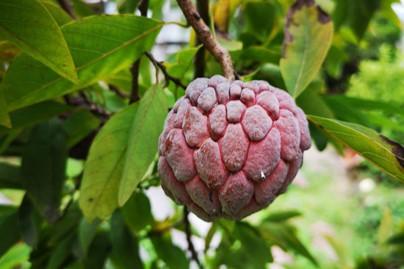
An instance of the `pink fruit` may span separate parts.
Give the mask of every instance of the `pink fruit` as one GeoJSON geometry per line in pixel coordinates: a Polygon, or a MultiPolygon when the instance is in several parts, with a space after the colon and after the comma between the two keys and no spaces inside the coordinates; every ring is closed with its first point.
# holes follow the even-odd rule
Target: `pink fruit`
{"type": "Polygon", "coordinates": [[[185,205],[191,211],[203,219],[209,221],[222,217],[233,219],[241,219],[267,206],[280,194],[284,192],[295,176],[302,163],[304,151],[312,146],[306,118],[302,110],[297,107],[293,99],[284,91],[273,87],[264,81],[253,81],[245,83],[241,81],[229,81],[217,75],[210,78],[199,78],[190,83],[183,98],[179,99],[172,110],[168,115],[164,129],[160,137],[159,148],[159,171],[163,191],[177,203],[185,205]]]}

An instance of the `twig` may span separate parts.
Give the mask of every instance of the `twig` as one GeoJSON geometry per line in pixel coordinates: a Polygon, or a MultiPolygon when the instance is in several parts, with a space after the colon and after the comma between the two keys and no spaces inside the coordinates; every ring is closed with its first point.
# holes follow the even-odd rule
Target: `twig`
{"type": "Polygon", "coordinates": [[[90,110],[93,114],[100,116],[102,118],[107,119],[112,115],[101,107],[96,104],[91,102],[87,97],[84,92],[80,92],[79,95],[90,110]]]}
{"type": "Polygon", "coordinates": [[[164,41],[166,42],[161,42],[154,44],[157,46],[183,46],[188,44],[188,42],[184,41],[164,41]]]}
{"type": "Polygon", "coordinates": [[[185,206],[184,208],[183,215],[184,227],[186,238],[188,245],[188,249],[191,255],[191,259],[195,261],[200,269],[203,269],[203,267],[200,261],[199,260],[198,255],[193,244],[191,236],[192,236],[191,228],[190,223],[188,217],[189,213],[187,208],[185,206]]]}
{"type": "Polygon", "coordinates": [[[75,15],[71,4],[69,0],[58,0],[59,5],[63,8],[62,9],[66,11],[71,17],[75,19],[76,17],[76,15],[75,15]]]}
{"type": "Polygon", "coordinates": [[[140,12],[141,16],[147,17],[148,6],[149,4],[149,0],[142,0],[139,4],[138,8],[140,12]]]}
{"type": "Polygon", "coordinates": [[[111,114],[96,104],[91,102],[83,92],[79,92],[79,97],[72,97],[67,95],[63,96],[64,100],[68,105],[87,108],[87,109],[103,121],[107,120],[111,115],[111,114]]]}
{"type": "MultiPolygon", "coordinates": [[[[194,76],[195,78],[204,76],[206,63],[205,60],[205,48],[201,47],[198,51],[195,57],[194,68],[194,76]]],[[[210,25],[209,10],[209,0],[198,0],[196,1],[197,5],[197,9],[206,25],[210,25]]],[[[201,39],[200,41],[198,37],[197,41],[197,45],[202,44],[201,39]]]]}
{"type": "Polygon", "coordinates": [[[123,99],[129,98],[129,95],[127,93],[123,92],[119,89],[113,85],[112,84],[108,84],[108,88],[117,95],[123,99]]]}
{"type": "Polygon", "coordinates": [[[204,45],[207,50],[213,55],[220,64],[222,68],[225,77],[229,79],[234,79],[235,74],[232,62],[230,55],[215,39],[210,31],[209,27],[206,24],[202,19],[195,7],[190,0],[177,0],[177,2],[185,16],[188,22],[194,29],[199,39],[204,45]]]}
{"type": "Polygon", "coordinates": [[[166,68],[163,63],[155,59],[153,55],[147,52],[145,54],[153,64],[154,65],[158,67],[162,72],[165,78],[166,83],[167,85],[169,81],[171,81],[178,86],[183,88],[184,90],[186,87],[181,81],[181,80],[172,76],[167,72],[166,68]]]}
{"type": "Polygon", "coordinates": [[[130,69],[132,79],[132,83],[130,97],[129,103],[133,103],[139,100],[140,99],[139,92],[139,75],[140,61],[141,59],[139,58],[138,60],[133,63],[130,69]]]}
{"type": "MultiPolygon", "coordinates": [[[[139,82],[140,64],[141,58],[140,58],[134,62],[131,67],[130,70],[132,78],[132,86],[131,90],[129,103],[133,103],[139,100],[140,99],[139,92],[139,82]]],[[[148,0],[142,0],[139,4],[138,8],[140,12],[141,16],[147,17],[148,6],[149,2],[148,0]]]]}

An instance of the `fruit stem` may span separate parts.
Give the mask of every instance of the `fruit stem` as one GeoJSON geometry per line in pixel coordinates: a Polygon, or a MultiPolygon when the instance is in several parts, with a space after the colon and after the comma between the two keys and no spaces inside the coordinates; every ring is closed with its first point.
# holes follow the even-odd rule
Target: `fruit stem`
{"type": "Polygon", "coordinates": [[[218,42],[213,36],[209,28],[203,20],[193,4],[192,4],[191,0],[176,0],[186,18],[188,23],[192,26],[196,33],[198,38],[203,44],[206,49],[212,54],[219,63],[221,65],[224,75],[227,79],[234,80],[235,78],[235,74],[233,64],[229,52],[225,48],[221,46],[218,42]]]}

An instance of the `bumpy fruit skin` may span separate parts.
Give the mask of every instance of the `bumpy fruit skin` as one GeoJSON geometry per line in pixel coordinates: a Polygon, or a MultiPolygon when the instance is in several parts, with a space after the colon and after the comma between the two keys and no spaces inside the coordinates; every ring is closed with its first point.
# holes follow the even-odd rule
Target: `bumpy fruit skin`
{"type": "Polygon", "coordinates": [[[198,78],[191,82],[187,88],[185,96],[178,100],[168,115],[159,143],[159,159],[158,168],[161,179],[161,184],[166,194],[178,203],[183,205],[207,222],[222,217],[233,219],[241,219],[265,207],[274,200],[276,196],[284,192],[295,176],[302,163],[304,151],[311,147],[311,140],[305,115],[285,91],[273,87],[264,81],[229,81],[221,76],[216,75],[210,78],[198,78]]]}

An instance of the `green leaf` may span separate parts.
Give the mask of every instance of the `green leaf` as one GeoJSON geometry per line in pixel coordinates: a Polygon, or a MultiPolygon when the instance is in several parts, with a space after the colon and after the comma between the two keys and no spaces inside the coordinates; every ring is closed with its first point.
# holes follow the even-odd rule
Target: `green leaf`
{"type": "Polygon", "coordinates": [[[111,232],[110,232],[112,247],[111,259],[113,264],[114,264],[115,268],[119,269],[134,268],[139,269],[144,268],[140,256],[139,251],[138,240],[131,234],[129,230],[125,225],[125,223],[120,213],[121,212],[115,212],[111,219],[111,232]]]}
{"type": "Polygon", "coordinates": [[[243,28],[244,28],[243,32],[253,35],[257,39],[262,43],[269,39],[273,33],[277,31],[279,28],[277,19],[279,14],[280,8],[278,1],[269,0],[271,1],[244,1],[242,8],[242,12],[244,21],[243,28]]]}
{"type": "Polygon", "coordinates": [[[31,249],[30,247],[23,243],[19,243],[15,245],[12,248],[0,258],[0,269],[19,268],[30,268],[29,260],[31,249]]]}
{"type": "Polygon", "coordinates": [[[97,233],[89,249],[87,257],[85,258],[83,262],[84,266],[82,267],[87,268],[104,268],[105,262],[111,250],[111,245],[109,233],[105,231],[102,231],[97,233]]]}
{"type": "Polygon", "coordinates": [[[129,199],[133,192],[144,177],[152,162],[156,157],[157,152],[158,138],[163,128],[165,118],[168,110],[168,106],[165,93],[160,87],[155,86],[147,92],[140,101],[138,109],[130,130],[128,149],[124,162],[125,164],[119,189],[118,204],[122,207],[128,199],[129,199]]]}
{"type": "Polygon", "coordinates": [[[116,73],[130,66],[134,60],[141,56],[143,52],[148,50],[152,47],[154,40],[162,26],[162,22],[132,15],[115,15],[113,16],[91,16],[62,26],[62,31],[71,50],[72,55],[76,65],[79,79],[79,83],[75,84],[61,77],[45,66],[25,54],[16,57],[7,71],[0,89],[4,94],[10,111],[45,100],[54,98],[62,95],[91,85],[99,80],[103,80],[116,73]]]}
{"type": "Polygon", "coordinates": [[[56,72],[63,77],[72,81],[77,81],[77,75],[72,57],[62,32],[57,23],[43,4],[37,0],[2,0],[0,3],[0,36],[1,36],[17,45],[21,49],[56,72]]]}
{"type": "Polygon", "coordinates": [[[38,123],[49,119],[64,112],[70,111],[68,110],[72,109],[68,106],[54,101],[47,101],[19,109],[10,113],[11,122],[13,129],[8,129],[0,126],[0,135],[11,131],[12,130],[16,130],[32,126],[38,123]]]}
{"type": "Polygon", "coordinates": [[[142,192],[134,192],[131,197],[122,208],[122,214],[125,221],[130,228],[133,233],[135,234],[148,226],[153,224],[154,220],[153,216],[151,212],[151,207],[150,202],[147,196],[142,192]]]}
{"type": "Polygon", "coordinates": [[[219,226],[215,223],[212,223],[212,224],[207,233],[205,237],[205,242],[204,253],[206,253],[209,249],[213,238],[217,231],[219,226]]]}
{"type": "Polygon", "coordinates": [[[333,19],[337,28],[339,28],[343,25],[350,27],[358,38],[361,38],[365,32],[372,17],[377,10],[380,6],[381,0],[357,0],[353,1],[349,0],[337,0],[335,9],[333,13],[333,19]]]}
{"type": "MultiPolygon", "coordinates": [[[[327,105],[332,111],[335,116],[335,118],[346,121],[351,122],[352,122],[364,125],[370,125],[368,115],[367,115],[363,113],[359,110],[359,107],[353,106],[343,100],[339,99],[331,99],[326,96],[324,96],[323,100],[325,101],[327,105]]],[[[324,117],[329,118],[330,116],[325,115],[321,115],[312,113],[310,111],[306,113],[324,117]]]]}
{"type": "Polygon", "coordinates": [[[20,239],[18,227],[18,218],[16,208],[9,206],[0,205],[0,231],[7,231],[2,233],[0,244],[0,257],[14,244],[20,239]]]}
{"type": "Polygon", "coordinates": [[[77,230],[79,226],[82,215],[80,211],[76,202],[73,202],[69,207],[65,209],[63,217],[58,220],[54,225],[50,225],[48,232],[50,236],[48,243],[50,245],[55,245],[62,241],[65,237],[66,238],[72,234],[77,235],[77,230]]]}
{"type": "Polygon", "coordinates": [[[12,127],[10,117],[9,117],[7,105],[4,96],[0,90],[0,125],[10,128],[12,127]]]}
{"type": "Polygon", "coordinates": [[[375,110],[377,111],[381,111],[385,113],[394,114],[400,115],[404,117],[404,104],[400,104],[395,102],[390,101],[388,102],[376,100],[367,99],[354,97],[350,97],[345,95],[328,95],[323,97],[327,103],[332,103],[336,106],[343,104],[347,106],[366,111],[371,111],[375,110]]]}
{"type": "Polygon", "coordinates": [[[175,54],[175,61],[166,62],[165,64],[167,68],[168,73],[175,77],[180,78],[182,78],[192,65],[194,57],[198,50],[199,50],[200,46],[196,46],[198,47],[191,47],[183,49],[179,51],[175,54]]]}
{"type": "Polygon", "coordinates": [[[75,145],[84,138],[92,131],[96,129],[100,125],[100,120],[90,112],[84,109],[80,109],[71,115],[65,120],[64,124],[64,128],[68,136],[67,145],[69,148],[75,145]]]}
{"type": "Polygon", "coordinates": [[[230,52],[235,51],[241,50],[243,48],[243,44],[241,41],[232,39],[225,38],[221,36],[217,36],[216,38],[220,45],[224,46],[222,47],[224,48],[230,52]]]}
{"type": "Polygon", "coordinates": [[[309,251],[303,244],[299,239],[296,234],[295,229],[291,226],[283,222],[279,223],[273,222],[264,223],[259,226],[260,231],[262,235],[267,241],[270,245],[277,245],[287,251],[291,250],[305,257],[309,260],[315,265],[319,264],[309,251]]]}
{"type": "Polygon", "coordinates": [[[222,239],[215,253],[215,256],[213,260],[212,268],[217,268],[223,264],[230,268],[236,268],[257,269],[266,268],[269,263],[273,261],[272,255],[270,249],[270,247],[266,242],[256,227],[244,222],[233,222],[220,220],[219,222],[216,222],[222,231],[222,239]]]}
{"type": "Polygon", "coordinates": [[[310,134],[316,146],[319,151],[323,151],[326,147],[328,142],[328,139],[326,135],[319,129],[311,123],[309,123],[309,128],[310,134]]]}
{"type": "Polygon", "coordinates": [[[42,3],[50,13],[52,16],[56,21],[59,26],[61,26],[67,23],[72,21],[72,19],[59,5],[55,3],[50,0],[41,0],[42,3]]]}
{"type": "Polygon", "coordinates": [[[333,33],[333,24],[328,15],[317,6],[315,4],[314,0],[297,0],[292,6],[289,11],[285,33],[283,56],[280,61],[280,67],[282,75],[288,90],[292,96],[296,97],[303,92],[310,83],[317,75],[331,45],[333,33]]]}
{"type": "Polygon", "coordinates": [[[357,124],[310,115],[308,117],[310,121],[316,125],[329,135],[350,147],[374,164],[390,175],[404,182],[404,148],[396,142],[392,141],[373,130],[357,124]]]}
{"type": "Polygon", "coordinates": [[[178,247],[173,244],[170,237],[166,235],[152,235],[151,238],[153,245],[159,259],[163,261],[169,269],[189,269],[189,263],[187,258],[184,252],[178,247]]]}
{"type": "MultiPolygon", "coordinates": [[[[132,77],[129,69],[125,69],[123,70],[114,74],[108,78],[107,82],[112,85],[116,87],[126,93],[130,93],[132,84],[132,77]]],[[[146,62],[144,58],[142,58],[141,63],[142,63],[146,62]]]]}
{"type": "MultiPolygon", "coordinates": [[[[301,95],[300,94],[296,101],[297,105],[302,108],[306,114],[310,114],[320,116],[331,118],[335,118],[333,110],[329,107],[327,102],[324,101],[325,96],[321,92],[323,85],[320,81],[313,81],[301,95]]],[[[327,137],[315,126],[311,123],[309,123],[310,133],[314,141],[316,146],[319,150],[323,150],[326,146],[328,141],[327,137]]]]}
{"type": "Polygon", "coordinates": [[[379,226],[377,230],[377,237],[376,235],[378,246],[383,246],[393,234],[393,226],[394,222],[393,219],[393,215],[390,209],[391,208],[385,207],[383,211],[383,214],[380,220],[380,222],[379,226]]]}
{"type": "Polygon", "coordinates": [[[306,114],[310,114],[320,116],[331,118],[335,118],[333,112],[328,106],[324,99],[323,95],[320,93],[323,85],[318,81],[313,81],[307,88],[296,100],[297,104],[304,110],[306,114]]]}
{"type": "Polygon", "coordinates": [[[67,136],[61,123],[55,120],[47,123],[43,123],[35,127],[31,132],[28,143],[25,147],[22,158],[22,170],[23,184],[31,200],[40,213],[51,222],[55,221],[59,216],[59,207],[61,199],[61,194],[65,177],[65,171],[67,159],[67,149],[66,142],[67,136]]]}
{"type": "Polygon", "coordinates": [[[132,123],[134,120],[138,107],[138,103],[135,103],[111,117],[97,135],[91,146],[87,160],[85,164],[83,179],[81,185],[79,203],[85,217],[90,221],[96,217],[103,219],[109,217],[118,205],[118,193],[120,181],[122,176],[125,158],[129,142],[132,123]]]}
{"type": "MultiPolygon", "coordinates": [[[[398,132],[404,132],[404,126],[400,123],[400,119],[403,119],[404,114],[403,110],[404,106],[394,102],[387,102],[372,100],[344,96],[342,95],[334,95],[332,96],[324,96],[324,99],[329,107],[334,111],[337,119],[356,123],[367,126],[377,127],[383,130],[395,130],[398,132]]],[[[309,112],[306,114],[315,114],[310,112],[309,112]]],[[[325,115],[317,115],[322,116],[328,117],[325,115]]]]}
{"type": "Polygon", "coordinates": [[[139,4],[140,0],[118,0],[118,7],[119,13],[134,13],[139,4]]]}
{"type": "Polygon", "coordinates": [[[90,220],[96,217],[103,219],[109,217],[118,204],[123,205],[127,200],[145,175],[148,169],[155,157],[157,152],[158,136],[162,130],[164,118],[168,109],[164,92],[161,88],[155,87],[146,92],[140,102],[132,105],[113,116],[101,130],[95,139],[90,149],[89,156],[85,166],[83,179],[81,187],[80,205],[85,216],[90,220]]]}
{"type": "Polygon", "coordinates": [[[84,218],[80,221],[78,232],[80,246],[80,250],[83,256],[87,256],[88,249],[94,238],[96,234],[99,222],[94,222],[90,223],[84,218]]]}
{"type": "Polygon", "coordinates": [[[404,245],[404,232],[400,232],[398,233],[397,233],[390,237],[387,242],[390,244],[404,245]]]}
{"type": "Polygon", "coordinates": [[[244,62],[249,61],[253,61],[261,63],[278,63],[280,59],[280,48],[268,48],[261,46],[251,46],[249,47],[244,49],[240,51],[241,55],[240,56],[240,60],[244,62]]]}
{"type": "Polygon", "coordinates": [[[73,246],[75,238],[76,233],[71,233],[66,235],[61,241],[57,242],[57,245],[52,248],[52,250],[46,269],[54,269],[63,268],[63,265],[71,253],[73,246]]]}
{"type": "Polygon", "coordinates": [[[20,167],[15,165],[13,165],[6,163],[0,163],[0,188],[4,188],[19,189],[22,187],[21,184],[22,178],[20,172],[20,167]]]}
{"type": "Polygon", "coordinates": [[[265,268],[267,264],[273,261],[270,249],[265,242],[262,237],[259,231],[255,228],[249,224],[240,222],[236,224],[234,232],[236,237],[240,240],[241,244],[241,249],[236,253],[240,254],[235,256],[241,256],[242,252],[244,257],[243,262],[247,268],[265,268]]]}
{"type": "Polygon", "coordinates": [[[283,222],[296,217],[302,216],[301,212],[294,210],[287,210],[289,211],[285,211],[273,212],[266,217],[264,221],[264,222],[268,221],[269,222],[283,222]]]}
{"type": "Polygon", "coordinates": [[[71,0],[72,5],[74,9],[74,13],[79,17],[84,17],[88,16],[93,15],[97,12],[97,10],[93,10],[91,6],[82,0],[71,0]]]}
{"type": "Polygon", "coordinates": [[[18,210],[18,220],[20,232],[22,238],[26,243],[34,248],[36,248],[39,239],[39,235],[40,227],[41,220],[37,212],[36,212],[32,203],[27,195],[25,195],[21,204],[18,210]]]}
{"type": "Polygon", "coordinates": [[[256,79],[262,79],[267,81],[272,85],[279,88],[285,89],[286,87],[282,78],[282,77],[279,66],[271,63],[268,63],[261,66],[258,71],[256,79]]]}

